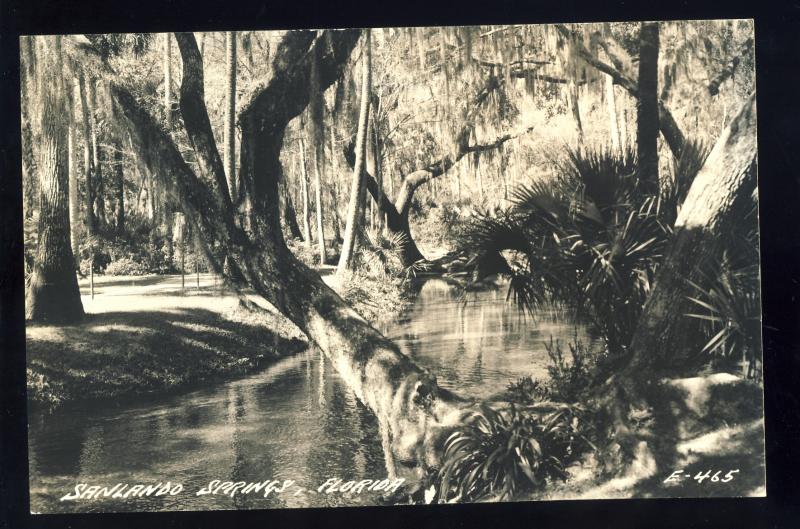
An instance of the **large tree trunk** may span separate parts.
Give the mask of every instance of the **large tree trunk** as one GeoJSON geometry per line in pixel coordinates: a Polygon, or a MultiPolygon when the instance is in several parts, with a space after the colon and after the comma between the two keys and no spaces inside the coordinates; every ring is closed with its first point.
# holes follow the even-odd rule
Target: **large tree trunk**
{"type": "Polygon", "coordinates": [[[38,149],[39,195],[40,212],[38,230],[39,235],[34,265],[26,300],[26,317],[32,321],[54,323],[71,323],[79,321],[84,315],[75,270],[75,262],[70,243],[70,221],[68,199],[68,170],[67,153],[68,117],[62,67],[61,37],[45,37],[48,49],[46,60],[41,60],[37,73],[48,77],[39,81],[38,108],[40,115],[38,122],[40,128],[38,149]]]}
{"type": "Polygon", "coordinates": [[[637,108],[637,146],[639,177],[640,184],[643,191],[650,194],[656,194],[659,188],[658,155],[659,116],[658,105],[658,66],[659,44],[659,22],[642,22],[640,32],[640,51],[637,108]]]}
{"type": "Polygon", "coordinates": [[[345,233],[337,270],[339,273],[352,269],[356,249],[357,237],[360,226],[364,204],[365,166],[369,105],[371,77],[370,30],[366,29],[364,33],[365,38],[363,48],[360,110],[359,115],[356,145],[355,161],[352,175],[345,233]]]}
{"type": "MultiPolygon", "coordinates": [[[[756,180],[756,109],[754,92],[718,140],[692,185],[675,224],[673,241],[658,270],[652,293],[645,306],[632,340],[629,361],[599,391],[600,401],[608,413],[616,441],[628,457],[635,457],[641,470],[643,461],[652,461],[647,466],[650,475],[655,474],[661,462],[655,459],[647,437],[633,432],[629,416],[633,410],[652,408],[663,404],[652,397],[661,379],[686,375],[688,359],[697,356],[696,344],[687,343],[690,320],[686,315],[691,309],[688,297],[692,294],[689,281],[698,281],[704,263],[719,257],[727,237],[743,213],[752,203],[756,180]]],[[[670,443],[677,432],[672,432],[662,423],[649,430],[661,429],[660,435],[652,443],[670,443]]]]}
{"type": "MultiPolygon", "coordinates": [[[[414,364],[356,313],[311,270],[298,261],[287,248],[280,228],[278,203],[281,168],[279,156],[286,125],[308,105],[307,85],[310,67],[308,51],[310,46],[321,46],[320,88],[327,88],[341,73],[343,66],[358,37],[358,31],[345,30],[328,33],[325,38],[315,39],[315,31],[287,31],[277,48],[273,62],[274,76],[268,84],[253,95],[240,113],[242,136],[240,179],[244,191],[251,196],[252,208],[247,232],[235,223],[232,205],[220,209],[215,190],[202,185],[173,143],[125,88],[112,83],[111,91],[136,138],[137,152],[160,180],[169,194],[179,201],[200,241],[218,241],[241,272],[242,282],[228,277],[234,287],[245,286],[256,294],[240,294],[255,305],[265,299],[298,325],[317,344],[358,396],[377,416],[389,447],[388,458],[406,463],[403,467],[429,464],[436,458],[442,435],[462,419],[467,404],[437,387],[435,379],[414,364]]],[[[220,271],[220,265],[204,244],[205,256],[213,270],[220,271]]],[[[196,49],[195,39],[189,38],[189,44],[196,49]]],[[[204,113],[202,107],[191,110],[204,113]]]]}
{"type": "Polygon", "coordinates": [[[660,265],[653,292],[648,301],[630,346],[637,356],[633,363],[674,367],[694,351],[681,350],[677,345],[685,344],[681,339],[685,332],[686,314],[691,307],[687,297],[692,293],[688,281],[699,282],[698,271],[708,259],[720,256],[722,244],[751,203],[756,181],[755,169],[757,148],[756,141],[756,109],[754,93],[718,140],[703,167],[694,180],[676,221],[672,246],[660,265]]]}

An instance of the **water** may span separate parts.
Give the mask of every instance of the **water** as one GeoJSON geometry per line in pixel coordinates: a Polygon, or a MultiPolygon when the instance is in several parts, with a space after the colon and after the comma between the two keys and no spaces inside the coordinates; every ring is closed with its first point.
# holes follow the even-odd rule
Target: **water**
{"type": "Polygon", "coordinates": [[[587,344],[595,342],[583,325],[576,324],[571,318],[556,310],[542,311],[534,317],[521,313],[506,297],[508,287],[502,286],[495,290],[468,293],[464,296],[443,280],[433,279],[424,283],[414,304],[404,317],[383,327],[382,332],[396,343],[404,353],[436,375],[439,385],[463,395],[484,398],[490,397],[507,388],[509,382],[524,376],[546,379],[549,359],[545,345],[550,339],[559,340],[564,351],[568,352],[567,343],[580,340],[587,344]]]}
{"type": "MultiPolygon", "coordinates": [[[[280,361],[256,375],[203,388],[152,397],[66,406],[51,415],[31,414],[29,429],[31,508],[32,512],[119,511],[241,509],[379,504],[381,492],[324,494],[314,490],[330,478],[346,480],[381,479],[387,476],[376,418],[358,400],[318,351],[310,350],[280,361]],[[152,485],[167,481],[184,486],[178,495],[58,501],[81,483],[111,487],[118,483],[152,485]],[[239,482],[296,481],[287,492],[269,494],[195,495],[213,480],[239,482]]],[[[546,313],[535,321],[524,318],[506,302],[504,290],[470,295],[465,305],[443,281],[427,281],[407,316],[382,328],[409,356],[438,375],[439,384],[465,395],[485,397],[504,389],[510,380],[526,375],[545,376],[547,359],[543,343],[551,334],[564,340],[573,339],[575,325],[546,313]]]]}

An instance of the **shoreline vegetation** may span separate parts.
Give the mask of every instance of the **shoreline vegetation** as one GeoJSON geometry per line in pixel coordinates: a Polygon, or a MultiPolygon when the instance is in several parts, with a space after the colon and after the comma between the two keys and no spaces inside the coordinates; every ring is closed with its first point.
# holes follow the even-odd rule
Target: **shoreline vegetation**
{"type": "MultiPolygon", "coordinates": [[[[33,408],[51,412],[67,403],[132,396],[154,395],[221,381],[256,372],[277,360],[300,352],[308,346],[307,339],[299,329],[277,311],[252,310],[241,305],[238,297],[210,274],[186,275],[183,289],[180,275],[98,276],[95,280],[95,299],[91,298],[88,278],[79,282],[87,316],[80,324],[65,326],[30,323],[26,327],[28,401],[33,408]]],[[[411,303],[405,282],[391,278],[379,280],[358,272],[339,278],[324,266],[320,271],[327,283],[344,297],[363,316],[372,324],[399,314],[411,303]]]]}
{"type": "Polygon", "coordinates": [[[409,480],[407,500],[414,503],[478,502],[536,498],[765,495],[755,84],[752,20],[365,29],[23,37],[21,41],[23,170],[29,401],[50,410],[65,402],[159,392],[252,372],[313,342],[378,423],[387,471],[409,480]],[[486,287],[498,276],[508,283],[507,301],[523,316],[555,304],[590,324],[603,345],[550,341],[548,375],[509,381],[506,393],[484,402],[459,385],[449,390],[375,325],[404,311],[415,298],[418,277],[440,274],[464,293],[486,287]],[[226,100],[224,109],[206,102],[226,100]]]}

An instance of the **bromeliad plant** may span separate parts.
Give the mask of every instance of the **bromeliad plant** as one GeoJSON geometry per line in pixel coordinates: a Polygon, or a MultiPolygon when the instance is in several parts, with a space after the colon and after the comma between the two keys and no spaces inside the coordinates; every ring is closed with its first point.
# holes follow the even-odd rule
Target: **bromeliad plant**
{"type": "Polygon", "coordinates": [[[637,160],[633,148],[620,152],[605,150],[568,151],[564,159],[554,160],[555,174],[551,179],[521,186],[512,194],[512,207],[498,216],[480,216],[465,232],[459,244],[464,269],[468,271],[491,255],[514,253],[505,274],[510,277],[509,296],[522,308],[532,312],[544,304],[560,304],[590,319],[601,333],[611,354],[622,353],[627,349],[643,306],[650,292],[655,273],[671,234],[673,223],[685,193],[707,154],[707,149],[694,145],[685,150],[684,158],[676,162],[671,176],[665,179],[658,194],[646,194],[639,185],[637,160]]]}
{"type": "Polygon", "coordinates": [[[523,411],[512,404],[508,410],[497,411],[486,405],[463,427],[448,438],[445,444],[442,464],[434,485],[439,502],[477,500],[487,497],[497,497],[501,500],[523,491],[531,491],[543,488],[549,481],[567,479],[566,467],[580,457],[591,444],[581,432],[583,425],[579,408],[567,407],[543,414],[523,411]]]}

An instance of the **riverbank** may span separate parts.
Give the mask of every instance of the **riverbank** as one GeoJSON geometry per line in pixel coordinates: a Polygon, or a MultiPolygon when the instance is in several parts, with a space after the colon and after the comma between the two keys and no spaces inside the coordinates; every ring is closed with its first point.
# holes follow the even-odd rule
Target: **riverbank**
{"type": "Polygon", "coordinates": [[[81,280],[80,285],[86,317],[80,325],[64,326],[28,324],[26,329],[28,399],[34,405],[52,409],[68,401],[115,398],[123,395],[155,393],[223,377],[241,375],[254,371],[279,358],[296,353],[307,346],[306,338],[294,325],[277,312],[254,312],[240,307],[238,298],[208,274],[187,277],[183,289],[180,276],[149,276],[141,277],[103,276],[95,278],[95,297],[91,297],[87,280],[81,280]]]}
{"type": "MultiPolygon", "coordinates": [[[[80,286],[86,317],[82,324],[67,326],[31,324],[26,325],[28,398],[32,405],[52,410],[67,402],[156,393],[253,372],[280,358],[297,353],[307,346],[307,339],[301,331],[278,312],[251,311],[240,306],[238,297],[210,274],[187,275],[182,282],[181,276],[99,276],[95,278],[94,295],[92,299],[88,279],[81,279],[80,286]]],[[[354,275],[342,279],[334,274],[335,267],[324,267],[320,271],[327,283],[338,292],[371,323],[395,316],[410,303],[411,298],[398,280],[378,281],[354,275]]]]}

